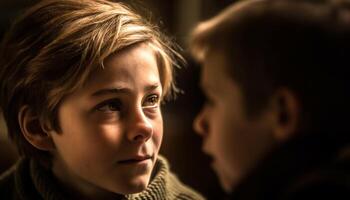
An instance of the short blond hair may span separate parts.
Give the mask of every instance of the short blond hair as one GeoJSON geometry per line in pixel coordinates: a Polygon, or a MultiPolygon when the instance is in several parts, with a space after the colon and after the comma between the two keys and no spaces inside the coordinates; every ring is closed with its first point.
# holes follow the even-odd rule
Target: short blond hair
{"type": "Polygon", "coordinates": [[[1,65],[0,74],[0,103],[8,129],[9,136],[16,144],[21,154],[32,157],[39,157],[45,153],[36,149],[25,140],[18,123],[18,114],[21,107],[27,105],[39,116],[41,122],[48,122],[52,128],[59,130],[59,124],[57,116],[59,106],[64,97],[81,87],[96,68],[103,67],[103,61],[110,55],[132,45],[143,42],[148,44],[155,50],[164,96],[169,96],[175,88],[173,80],[173,67],[181,57],[174,49],[174,44],[160,33],[157,26],[152,24],[136,13],[123,3],[118,3],[105,0],[45,0],[30,8],[21,16],[17,19],[2,41],[0,60],[1,65]]]}

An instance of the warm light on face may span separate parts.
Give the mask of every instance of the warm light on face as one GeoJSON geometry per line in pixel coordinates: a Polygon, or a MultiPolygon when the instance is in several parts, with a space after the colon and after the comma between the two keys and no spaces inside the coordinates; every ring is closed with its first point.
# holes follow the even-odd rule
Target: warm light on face
{"type": "Polygon", "coordinates": [[[106,59],[104,69],[99,69],[92,75],[83,88],[77,91],[66,98],[59,109],[59,119],[62,132],[52,134],[53,140],[57,149],[54,153],[54,174],[78,192],[83,193],[87,191],[92,195],[105,192],[123,194],[127,194],[139,192],[146,188],[150,180],[152,170],[156,161],[162,139],[163,131],[162,117],[160,107],[160,102],[162,94],[162,89],[156,59],[153,51],[147,44],[140,44],[128,48],[106,59]]]}

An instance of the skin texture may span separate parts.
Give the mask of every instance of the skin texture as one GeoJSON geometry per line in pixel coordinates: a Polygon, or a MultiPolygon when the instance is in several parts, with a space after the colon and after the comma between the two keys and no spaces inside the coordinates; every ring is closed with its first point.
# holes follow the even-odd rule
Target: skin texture
{"type": "Polygon", "coordinates": [[[127,194],[139,192],[146,188],[150,180],[152,170],[156,161],[161,144],[163,132],[163,124],[160,106],[162,90],[155,54],[147,44],[137,44],[112,55],[105,60],[104,69],[99,68],[91,76],[83,87],[64,99],[59,109],[60,132],[50,131],[49,134],[52,138],[54,146],[53,155],[53,171],[56,176],[71,192],[89,199],[107,199],[112,198],[119,194],[127,194]]]}
{"type": "Polygon", "coordinates": [[[208,154],[213,158],[212,167],[217,174],[224,189],[229,193],[239,181],[256,163],[271,147],[274,141],[272,132],[275,124],[275,117],[274,110],[268,106],[260,115],[248,118],[244,109],[246,105],[239,86],[226,70],[230,67],[230,63],[226,59],[223,52],[218,51],[210,51],[204,61],[201,76],[201,87],[207,99],[207,100],[201,111],[196,118],[194,122],[194,128],[203,138],[203,151],[208,154]]]}

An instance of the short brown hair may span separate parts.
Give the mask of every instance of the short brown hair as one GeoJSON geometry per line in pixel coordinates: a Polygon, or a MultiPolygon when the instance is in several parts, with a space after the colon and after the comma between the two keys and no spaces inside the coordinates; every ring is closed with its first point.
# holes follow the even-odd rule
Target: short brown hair
{"type": "Polygon", "coordinates": [[[38,150],[28,143],[21,132],[18,120],[18,114],[21,107],[27,105],[39,116],[41,122],[48,122],[53,129],[59,130],[59,125],[57,113],[60,103],[66,96],[82,86],[93,70],[103,66],[103,61],[110,55],[132,45],[143,42],[148,43],[154,50],[156,54],[164,95],[169,95],[175,88],[173,80],[173,67],[181,57],[174,49],[174,44],[164,36],[160,32],[156,26],[147,21],[124,4],[103,0],[45,0],[30,8],[21,16],[15,22],[2,41],[0,56],[0,103],[8,129],[9,136],[16,144],[22,155],[39,158],[47,154],[38,150]]]}
{"type": "Polygon", "coordinates": [[[269,99],[278,88],[285,87],[295,92],[301,104],[301,126],[312,131],[322,131],[336,128],[341,131],[347,130],[343,125],[348,124],[342,120],[346,121],[349,111],[349,86],[348,67],[350,63],[350,3],[346,0],[333,1],[329,0],[245,0],[231,6],[217,16],[198,25],[192,34],[191,47],[192,53],[197,60],[203,61],[211,51],[217,51],[224,54],[229,64],[227,71],[241,88],[246,103],[245,108],[248,115],[252,117],[257,116],[267,105],[269,99]]]}

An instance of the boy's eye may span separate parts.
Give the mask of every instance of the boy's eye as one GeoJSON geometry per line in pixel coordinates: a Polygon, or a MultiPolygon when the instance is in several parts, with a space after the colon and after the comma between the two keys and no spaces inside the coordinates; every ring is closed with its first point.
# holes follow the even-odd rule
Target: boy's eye
{"type": "Polygon", "coordinates": [[[213,106],[214,104],[214,103],[213,99],[208,96],[209,95],[204,95],[205,100],[205,104],[209,106],[213,106]]]}
{"type": "Polygon", "coordinates": [[[154,94],[155,95],[151,95],[146,98],[143,104],[143,107],[157,107],[159,102],[159,96],[154,94]]]}
{"type": "Polygon", "coordinates": [[[118,99],[110,99],[112,100],[108,100],[104,102],[103,102],[96,106],[96,110],[103,112],[114,112],[121,111],[122,104],[120,100],[118,99]]]}

